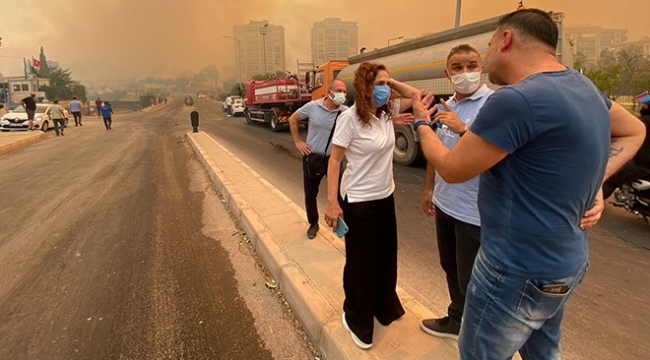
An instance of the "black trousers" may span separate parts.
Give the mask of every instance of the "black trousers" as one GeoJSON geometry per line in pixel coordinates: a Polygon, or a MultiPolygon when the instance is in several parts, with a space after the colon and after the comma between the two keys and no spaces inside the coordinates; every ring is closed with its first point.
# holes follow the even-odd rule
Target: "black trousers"
{"type": "MultiPolygon", "coordinates": [[[[319,220],[319,215],[317,201],[317,197],[319,192],[319,188],[323,177],[327,175],[327,167],[326,165],[325,173],[323,176],[316,178],[309,178],[307,170],[307,156],[302,156],[303,180],[305,199],[305,206],[307,218],[309,224],[318,224],[319,220]]],[[[326,156],[324,162],[328,164],[330,156],[326,156]]]]}
{"type": "Polygon", "coordinates": [[[56,135],[63,134],[64,130],[64,119],[60,118],[58,119],[53,119],[54,127],[56,135]],[[59,129],[60,126],[60,131],[59,129]]]}
{"type": "Polygon", "coordinates": [[[72,113],[74,118],[75,124],[76,125],[80,125],[82,120],[82,115],[81,111],[73,111],[72,113]]]}
{"type": "Polygon", "coordinates": [[[445,273],[451,302],[448,308],[448,315],[453,319],[460,322],[462,318],[468,284],[470,279],[475,258],[480,246],[480,227],[475,225],[463,222],[448,215],[436,206],[435,211],[437,241],[441,267],[445,273]]]}
{"type": "Polygon", "coordinates": [[[346,260],[343,276],[343,284],[345,295],[343,307],[349,327],[361,340],[367,343],[372,343],[372,339],[374,324],[373,316],[383,325],[388,325],[405,314],[404,310],[396,292],[397,278],[397,263],[398,249],[397,228],[394,197],[391,195],[385,199],[356,203],[349,203],[345,200],[341,201],[344,218],[349,230],[345,237],[346,253],[346,260]]]}
{"type": "Polygon", "coordinates": [[[103,118],[104,123],[107,130],[112,124],[112,118],[110,117],[106,118],[103,118]]]}

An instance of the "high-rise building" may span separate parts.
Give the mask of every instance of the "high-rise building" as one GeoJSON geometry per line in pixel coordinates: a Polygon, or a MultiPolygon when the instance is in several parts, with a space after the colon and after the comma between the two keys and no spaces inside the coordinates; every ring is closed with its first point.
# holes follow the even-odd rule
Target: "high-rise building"
{"type": "Polygon", "coordinates": [[[564,34],[569,40],[576,55],[581,55],[585,57],[586,65],[596,65],[600,58],[602,50],[612,48],[619,44],[624,43],[627,39],[627,29],[607,29],[600,26],[569,26],[564,28],[564,34]]]}
{"type": "Polygon", "coordinates": [[[266,73],[274,73],[278,71],[286,72],[286,63],[284,26],[270,24],[265,20],[261,21],[251,21],[247,24],[241,25],[235,25],[233,28],[233,36],[235,40],[236,57],[237,70],[242,81],[246,82],[254,76],[266,73]]]}
{"type": "Polygon", "coordinates": [[[358,27],[356,22],[348,21],[343,21],[339,18],[327,18],[322,21],[314,23],[311,33],[312,62],[317,65],[329,60],[344,60],[353,55],[357,54],[358,48],[358,27]]]}

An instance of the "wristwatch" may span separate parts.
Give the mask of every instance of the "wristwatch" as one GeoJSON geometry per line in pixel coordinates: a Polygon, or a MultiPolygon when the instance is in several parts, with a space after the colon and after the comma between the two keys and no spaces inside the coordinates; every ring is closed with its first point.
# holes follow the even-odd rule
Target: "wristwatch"
{"type": "Polygon", "coordinates": [[[425,120],[418,120],[413,123],[413,130],[416,132],[418,127],[424,125],[429,126],[429,122],[425,120]]]}

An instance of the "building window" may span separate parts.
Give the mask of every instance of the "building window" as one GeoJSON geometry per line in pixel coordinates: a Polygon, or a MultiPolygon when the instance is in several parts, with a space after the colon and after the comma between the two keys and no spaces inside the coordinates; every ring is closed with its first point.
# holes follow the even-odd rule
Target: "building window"
{"type": "Polygon", "coordinates": [[[13,86],[13,90],[14,92],[18,92],[22,91],[20,89],[20,85],[18,84],[14,84],[13,86]]]}
{"type": "Polygon", "coordinates": [[[29,85],[27,84],[23,84],[21,85],[22,91],[26,92],[29,91],[29,85]]]}

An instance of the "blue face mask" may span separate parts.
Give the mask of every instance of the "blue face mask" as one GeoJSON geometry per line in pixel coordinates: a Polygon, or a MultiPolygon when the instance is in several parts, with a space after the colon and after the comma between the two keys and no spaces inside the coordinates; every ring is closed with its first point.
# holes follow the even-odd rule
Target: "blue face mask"
{"type": "Polygon", "coordinates": [[[387,85],[375,85],[374,88],[374,104],[376,107],[380,107],[387,104],[390,98],[391,91],[389,86],[387,85]]]}

